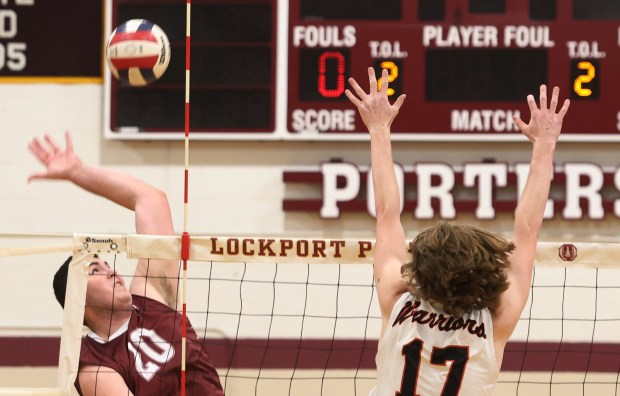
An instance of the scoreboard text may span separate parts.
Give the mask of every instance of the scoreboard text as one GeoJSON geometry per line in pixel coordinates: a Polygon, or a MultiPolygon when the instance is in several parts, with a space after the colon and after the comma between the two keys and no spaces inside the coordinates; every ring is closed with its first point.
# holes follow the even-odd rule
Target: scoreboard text
{"type": "MultiPolygon", "coordinates": [[[[192,1],[190,130],[197,139],[333,140],[367,140],[365,126],[344,94],[351,76],[366,86],[366,67],[374,66],[378,76],[383,68],[389,71],[389,95],[394,98],[404,92],[409,96],[392,128],[395,140],[518,140],[523,138],[511,119],[514,114],[528,116],[526,95],[537,94],[541,84],[561,87],[561,98],[569,97],[573,104],[564,124],[563,139],[585,141],[619,141],[620,133],[620,2],[616,0],[415,0],[240,0],[228,3],[212,0],[192,1]]],[[[108,138],[174,138],[182,134],[184,122],[185,5],[173,0],[114,0],[110,14],[109,29],[130,18],[148,18],[162,27],[172,42],[172,62],[163,79],[145,88],[121,87],[109,77],[106,82],[108,138]]]]}

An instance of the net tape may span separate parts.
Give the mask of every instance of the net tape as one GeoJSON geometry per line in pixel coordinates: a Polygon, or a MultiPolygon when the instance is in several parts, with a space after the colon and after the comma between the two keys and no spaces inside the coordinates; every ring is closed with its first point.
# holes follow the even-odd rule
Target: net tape
{"type": "MultiPolygon", "coordinates": [[[[241,237],[191,236],[189,260],[199,261],[266,263],[282,263],[325,264],[344,263],[349,264],[372,263],[374,255],[374,240],[298,238],[241,237]]],[[[83,234],[75,233],[73,237],[73,242],[54,245],[9,248],[0,246],[0,257],[51,253],[56,252],[91,253],[126,253],[128,259],[181,259],[181,236],[168,236],[129,234],[83,234]]],[[[539,242],[535,259],[535,267],[562,268],[568,266],[582,268],[619,268],[620,243],[611,243],[539,242]]]]}

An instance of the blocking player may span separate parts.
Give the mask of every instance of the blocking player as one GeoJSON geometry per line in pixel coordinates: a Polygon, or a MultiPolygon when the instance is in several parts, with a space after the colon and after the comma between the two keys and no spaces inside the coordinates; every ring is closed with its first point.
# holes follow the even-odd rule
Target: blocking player
{"type": "Polygon", "coordinates": [[[369,91],[365,92],[352,77],[349,82],[354,92],[347,90],[346,95],[356,107],[370,134],[372,171],[376,208],[376,243],[374,265],[374,277],[383,320],[376,361],[378,378],[376,387],[371,394],[377,396],[490,395],[497,381],[506,344],[516,326],[528,298],[538,234],[541,227],[553,169],[553,156],[564,118],[570,104],[567,99],[558,111],[559,88],[555,87],[548,102],[546,85],[540,85],[539,104],[531,94],[526,98],[531,114],[528,124],[515,115],[514,122],[532,144],[531,162],[527,182],[515,211],[512,241],[475,227],[442,221],[418,234],[406,249],[405,234],[400,219],[400,196],[394,171],[390,135],[391,125],[404,102],[406,95],[401,95],[391,105],[387,96],[388,72],[382,71],[382,86],[378,91],[374,68],[368,68],[369,91]]]}

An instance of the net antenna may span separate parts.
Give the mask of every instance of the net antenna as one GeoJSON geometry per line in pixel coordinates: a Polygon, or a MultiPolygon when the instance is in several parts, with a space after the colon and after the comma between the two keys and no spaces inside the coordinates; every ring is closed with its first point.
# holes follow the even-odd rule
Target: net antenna
{"type": "Polygon", "coordinates": [[[186,360],[187,330],[187,262],[189,258],[190,238],[188,231],[189,208],[188,201],[189,175],[189,145],[190,123],[190,83],[191,37],[191,0],[186,0],[186,33],[185,48],[186,52],[185,69],[185,86],[184,141],[184,215],[181,253],[183,278],[182,295],[182,338],[181,375],[181,396],[185,396],[186,392],[186,360]]]}

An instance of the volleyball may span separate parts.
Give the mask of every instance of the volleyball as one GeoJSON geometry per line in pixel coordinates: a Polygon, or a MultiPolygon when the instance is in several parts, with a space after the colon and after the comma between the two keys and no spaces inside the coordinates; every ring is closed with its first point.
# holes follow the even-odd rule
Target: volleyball
{"type": "Polygon", "coordinates": [[[171,52],[169,40],[164,31],[157,25],[145,19],[132,19],[118,26],[111,34],[106,46],[106,58],[113,76],[124,85],[135,86],[144,86],[157,80],[163,75],[169,65],[171,52]]]}

